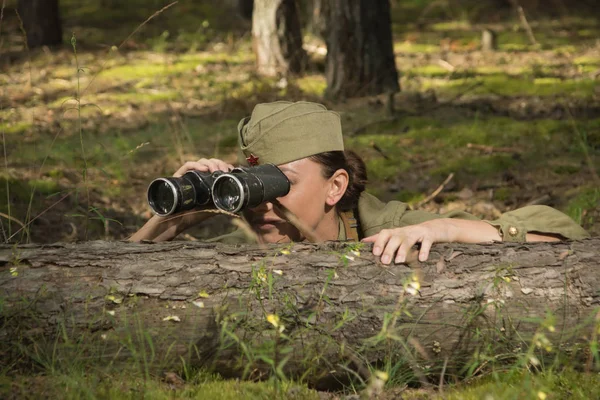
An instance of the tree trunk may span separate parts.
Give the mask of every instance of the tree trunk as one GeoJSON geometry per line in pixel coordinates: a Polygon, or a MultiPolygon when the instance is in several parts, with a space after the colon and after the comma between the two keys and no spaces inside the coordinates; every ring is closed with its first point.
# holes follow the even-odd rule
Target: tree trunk
{"type": "Polygon", "coordinates": [[[327,53],[326,76],[328,88],[326,93],[333,98],[380,94],[387,92],[399,92],[398,74],[396,69],[391,30],[390,7],[389,0],[329,0],[326,33],[327,53]]]}
{"type": "Polygon", "coordinates": [[[595,340],[592,332],[600,326],[598,311],[600,304],[600,237],[579,242],[527,244],[435,244],[428,262],[382,266],[365,247],[359,255],[346,244],[302,244],[264,248],[192,242],[149,244],[98,241],[75,244],[0,246],[0,357],[5,363],[32,360],[41,363],[51,360],[81,358],[112,361],[129,355],[158,369],[180,365],[180,356],[190,364],[212,364],[223,374],[268,373],[268,356],[280,370],[317,379],[340,369],[340,363],[364,372],[367,365],[395,354],[414,363],[432,364],[449,359],[446,371],[461,367],[475,350],[481,355],[513,354],[514,348],[531,346],[532,336],[543,330],[557,349],[577,342],[595,340]]]}
{"type": "Polygon", "coordinates": [[[28,48],[40,47],[46,45],[59,45],[62,41],[62,32],[61,23],[59,15],[58,0],[19,0],[18,5],[18,12],[23,22],[23,25],[26,32],[28,48]]]}
{"type": "Polygon", "coordinates": [[[298,15],[298,11],[295,0],[255,0],[252,18],[253,22],[252,26],[253,44],[257,65],[257,73],[266,76],[274,76],[300,73],[304,68],[306,56],[302,46],[302,37],[298,15]]]}

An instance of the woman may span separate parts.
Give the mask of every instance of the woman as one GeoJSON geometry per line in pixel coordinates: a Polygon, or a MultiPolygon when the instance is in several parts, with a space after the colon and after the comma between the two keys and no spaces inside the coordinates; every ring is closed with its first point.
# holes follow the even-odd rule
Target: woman
{"type": "MultiPolygon", "coordinates": [[[[434,242],[455,242],[472,243],[498,241],[555,241],[563,239],[582,239],[590,235],[563,213],[546,206],[530,206],[506,213],[495,221],[483,221],[467,213],[455,212],[441,215],[419,211],[410,211],[405,203],[394,201],[385,204],[365,192],[366,172],[363,161],[352,152],[344,151],[341,126],[339,115],[319,104],[306,102],[273,102],[256,106],[251,116],[243,119],[238,126],[241,164],[251,165],[271,163],[279,166],[291,182],[290,193],[274,202],[268,202],[244,212],[244,216],[259,242],[265,243],[298,242],[309,239],[315,241],[357,239],[374,244],[373,252],[384,264],[405,262],[409,251],[414,244],[420,243],[419,260],[425,261],[434,242]]],[[[130,240],[170,240],[186,229],[213,215],[209,213],[187,212],[173,218],[152,217],[130,240]]],[[[218,159],[202,159],[195,162],[187,162],[173,176],[181,176],[189,170],[210,171],[227,171],[234,167],[218,159]]],[[[241,230],[212,240],[230,243],[248,242],[248,236],[241,230]]]]}

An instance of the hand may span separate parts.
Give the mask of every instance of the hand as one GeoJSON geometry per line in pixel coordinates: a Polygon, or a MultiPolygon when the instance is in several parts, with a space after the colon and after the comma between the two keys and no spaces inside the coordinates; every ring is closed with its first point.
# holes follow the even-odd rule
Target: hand
{"type": "Polygon", "coordinates": [[[448,241],[448,225],[444,223],[445,219],[427,221],[423,223],[400,228],[384,229],[377,234],[362,239],[363,242],[369,242],[374,243],[373,252],[374,256],[381,256],[381,263],[388,265],[393,259],[395,263],[405,263],[409,250],[416,244],[421,242],[421,247],[419,251],[419,261],[427,261],[432,243],[448,241]]]}
{"type": "Polygon", "coordinates": [[[179,177],[183,176],[187,172],[193,170],[204,172],[208,172],[212,173],[218,171],[228,172],[234,168],[233,165],[227,163],[221,160],[213,158],[209,159],[202,158],[197,161],[188,161],[175,172],[174,177],[179,177]]]}

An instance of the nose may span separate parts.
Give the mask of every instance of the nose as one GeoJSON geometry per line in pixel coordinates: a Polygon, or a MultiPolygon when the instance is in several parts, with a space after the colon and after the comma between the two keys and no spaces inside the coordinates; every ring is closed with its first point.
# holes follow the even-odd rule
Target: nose
{"type": "Polygon", "coordinates": [[[250,211],[254,213],[265,213],[270,211],[273,210],[273,203],[271,202],[264,202],[257,206],[252,208],[249,208],[249,212],[250,211]]]}

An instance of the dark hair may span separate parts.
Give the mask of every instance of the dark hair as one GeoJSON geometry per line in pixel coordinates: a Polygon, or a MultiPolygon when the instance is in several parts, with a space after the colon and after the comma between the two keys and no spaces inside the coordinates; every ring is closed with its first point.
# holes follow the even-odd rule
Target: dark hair
{"type": "Polygon", "coordinates": [[[357,206],[360,195],[365,189],[367,182],[367,173],[364,161],[354,151],[330,151],[310,156],[309,159],[322,165],[323,176],[327,179],[331,177],[338,169],[345,169],[349,176],[349,183],[345,193],[337,205],[338,209],[344,211],[352,209],[357,206]]]}

